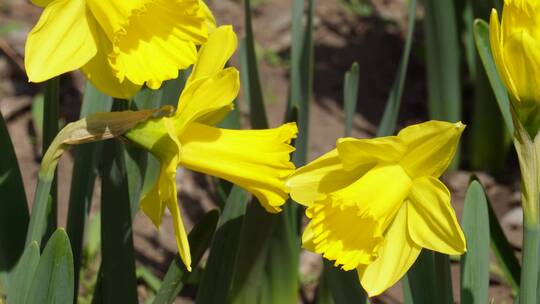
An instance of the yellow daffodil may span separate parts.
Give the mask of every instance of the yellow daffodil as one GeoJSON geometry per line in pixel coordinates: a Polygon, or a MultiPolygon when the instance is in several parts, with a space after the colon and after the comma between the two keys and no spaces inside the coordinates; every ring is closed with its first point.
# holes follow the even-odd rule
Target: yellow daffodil
{"type": "Polygon", "coordinates": [[[216,26],[213,17],[207,6],[200,0],[113,0],[109,1],[95,0],[33,0],[34,4],[45,7],[41,17],[28,36],[25,48],[25,64],[29,80],[33,82],[41,82],[67,72],[81,68],[86,77],[99,89],[108,95],[119,98],[128,98],[133,96],[143,84],[154,89],[158,89],[163,81],[176,78],[179,70],[194,64],[197,56],[196,46],[206,42],[209,32],[216,26]]]}
{"type": "Polygon", "coordinates": [[[201,49],[197,61],[181,95],[176,113],[170,117],[151,119],[130,130],[125,136],[131,141],[153,153],[161,161],[161,171],[155,186],[142,198],[141,208],[159,228],[166,206],[172,214],[179,252],[187,268],[191,270],[191,259],[187,237],[177,202],[177,192],[175,178],[177,166],[180,166],[231,181],[255,195],[268,212],[279,212],[289,193],[284,184],[285,180],[294,170],[294,166],[290,161],[290,153],[295,149],[289,145],[292,138],[296,137],[297,129],[294,123],[284,125],[278,128],[263,130],[227,130],[211,126],[220,121],[232,107],[232,103],[239,90],[239,72],[234,68],[223,68],[237,47],[237,38],[230,26],[223,26],[215,30],[201,49]]]}
{"type": "Polygon", "coordinates": [[[303,247],[320,254],[346,270],[357,269],[361,284],[370,296],[378,295],[398,281],[412,265],[423,248],[454,255],[464,253],[466,245],[463,234],[450,203],[450,193],[443,183],[438,179],[452,161],[461,134],[465,127],[461,122],[453,124],[439,121],[432,121],[404,128],[397,136],[368,139],[345,138],[338,141],[337,148],[296,171],[286,182],[291,192],[291,197],[300,204],[307,206],[306,213],[311,220],[303,233],[303,247]]]}
{"type": "Polygon", "coordinates": [[[491,14],[490,23],[490,41],[494,59],[500,75],[515,100],[525,102],[533,102],[540,103],[540,51],[540,2],[527,0],[505,0],[502,17],[502,22],[500,23],[497,11],[493,9],[491,14]]]}

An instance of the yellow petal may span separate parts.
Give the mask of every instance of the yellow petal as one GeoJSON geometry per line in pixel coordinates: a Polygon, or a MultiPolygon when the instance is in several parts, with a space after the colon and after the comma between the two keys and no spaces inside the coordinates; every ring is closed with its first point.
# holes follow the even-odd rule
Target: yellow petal
{"type": "Polygon", "coordinates": [[[134,84],[126,79],[122,82],[115,76],[115,72],[109,62],[108,55],[112,50],[112,44],[103,31],[96,22],[93,16],[88,16],[89,24],[97,43],[98,49],[97,54],[86,64],[82,67],[82,71],[88,80],[100,91],[114,98],[129,99],[135,95],[140,90],[140,86],[134,84]]]}
{"type": "Polygon", "coordinates": [[[98,0],[87,0],[90,9],[113,43],[114,49],[111,59],[111,63],[117,72],[116,76],[122,81],[125,77],[137,85],[145,84],[154,89],[158,89],[163,81],[176,78],[180,69],[185,69],[196,61],[196,45],[204,43],[208,36],[208,28],[205,14],[198,0],[173,0],[134,1],[124,0],[110,2],[98,0]]]}
{"type": "Polygon", "coordinates": [[[216,22],[214,17],[211,11],[208,6],[203,2],[205,1],[199,0],[199,4],[201,8],[201,13],[205,19],[206,25],[210,34],[216,29],[216,22]]]}
{"type": "Polygon", "coordinates": [[[300,204],[307,206],[311,206],[314,201],[326,198],[327,194],[338,190],[348,186],[357,180],[376,164],[374,163],[363,169],[359,169],[352,171],[344,171],[341,160],[336,148],[306,165],[296,170],[290,178],[286,181],[286,185],[290,190],[291,198],[300,204]]]}
{"type": "Polygon", "coordinates": [[[188,84],[196,80],[215,75],[222,70],[237,48],[237,38],[231,26],[220,26],[216,31],[211,34],[207,42],[200,49],[197,61],[188,80],[188,84]]]}
{"type": "Polygon", "coordinates": [[[240,86],[239,74],[237,70],[233,68],[228,68],[221,71],[214,76],[194,81],[188,86],[184,90],[181,95],[176,116],[177,129],[181,133],[184,128],[192,122],[197,121],[204,122],[215,112],[221,111],[228,108],[232,110],[232,103],[238,94],[240,86]]]}
{"type": "Polygon", "coordinates": [[[197,123],[191,123],[179,138],[182,146],[181,165],[189,169],[222,178],[240,186],[255,195],[264,208],[269,212],[279,212],[288,196],[284,183],[285,179],[293,172],[294,166],[290,161],[290,153],[295,149],[288,144],[296,137],[297,129],[295,124],[286,124],[278,128],[263,130],[228,130],[216,128],[197,123]]]}
{"type": "Polygon", "coordinates": [[[464,235],[459,225],[454,211],[450,203],[450,193],[444,184],[437,179],[432,177],[424,177],[414,180],[409,197],[410,203],[408,206],[408,229],[412,240],[419,246],[451,255],[463,254],[466,249],[466,244],[464,235]]]}
{"type": "Polygon", "coordinates": [[[337,148],[345,170],[353,170],[358,167],[376,163],[397,163],[403,156],[407,150],[407,146],[401,142],[399,138],[395,136],[384,137],[371,139],[359,139],[347,138],[338,140],[337,148]]]}
{"type": "Polygon", "coordinates": [[[520,100],[518,93],[511,77],[506,66],[505,62],[503,58],[503,45],[501,39],[501,32],[498,14],[494,8],[491,12],[490,19],[489,27],[490,35],[490,44],[493,57],[495,63],[500,76],[503,81],[508,89],[513,95],[517,100],[520,100]]]}
{"type": "Polygon", "coordinates": [[[389,228],[385,235],[384,244],[380,246],[378,253],[378,258],[372,263],[368,265],[362,265],[357,268],[358,273],[361,284],[368,294],[369,298],[380,294],[393,285],[403,276],[416,260],[422,248],[413,243],[407,232],[407,204],[403,204],[398,214],[389,228]]]}
{"type": "Polygon", "coordinates": [[[382,241],[382,233],[381,226],[377,219],[361,216],[359,209],[352,205],[344,204],[338,199],[331,198],[324,202],[318,201],[308,208],[312,216],[312,220],[309,225],[309,230],[305,231],[303,237],[303,246],[316,253],[322,254],[325,259],[335,261],[335,266],[340,266],[345,270],[350,270],[355,268],[360,264],[366,264],[375,260],[378,247],[382,241]]]}
{"type": "Polygon", "coordinates": [[[177,157],[167,161],[163,160],[158,180],[152,189],[144,195],[141,201],[141,209],[151,220],[159,230],[164,212],[166,206],[171,213],[175,233],[175,237],[180,256],[187,269],[191,272],[191,258],[189,245],[186,232],[178,205],[177,196],[176,180],[175,179],[177,163],[177,157]]]}
{"type": "Polygon", "coordinates": [[[179,252],[180,255],[188,271],[192,271],[191,262],[191,257],[189,244],[184,224],[182,218],[179,206],[178,205],[176,192],[172,200],[167,200],[167,206],[171,213],[172,218],[175,232],[175,236],[179,252]]]}
{"type": "Polygon", "coordinates": [[[312,252],[316,252],[316,245],[314,241],[315,235],[312,228],[311,227],[311,223],[308,223],[306,226],[302,235],[302,247],[312,252]]]}
{"type": "Polygon", "coordinates": [[[505,64],[514,86],[520,101],[533,101],[540,102],[540,93],[538,89],[540,85],[540,43],[536,40],[525,30],[520,32],[516,32],[509,36],[505,42],[503,52],[503,56],[505,64]]]}
{"type": "Polygon", "coordinates": [[[411,184],[411,180],[399,165],[377,166],[369,171],[354,183],[347,187],[330,194],[327,199],[315,202],[307,209],[308,216],[312,218],[310,225],[311,236],[309,246],[314,247],[314,251],[321,254],[329,260],[335,260],[335,265],[342,265],[343,269],[348,270],[356,268],[360,264],[366,264],[371,262],[376,258],[378,247],[382,240],[383,233],[394,218],[408,194],[411,184]]]}
{"type": "Polygon", "coordinates": [[[55,0],[47,5],[38,22],[28,35],[25,48],[25,66],[30,82],[42,82],[64,73],[78,69],[86,63],[95,55],[97,50],[95,42],[89,27],[86,15],[86,9],[84,0],[55,0]]]}
{"type": "Polygon", "coordinates": [[[461,122],[451,123],[435,120],[410,126],[400,131],[398,136],[408,147],[407,152],[400,162],[408,174],[413,178],[424,176],[430,176],[439,177],[447,169],[453,158],[458,145],[461,134],[466,127],[461,122]]]}

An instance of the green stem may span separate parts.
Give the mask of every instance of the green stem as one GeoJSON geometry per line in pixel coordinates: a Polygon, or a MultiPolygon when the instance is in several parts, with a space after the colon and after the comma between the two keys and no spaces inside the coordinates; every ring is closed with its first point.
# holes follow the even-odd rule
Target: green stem
{"type": "Polygon", "coordinates": [[[531,304],[536,303],[537,289],[537,281],[538,261],[537,257],[538,235],[538,225],[529,225],[525,222],[523,233],[523,241],[522,270],[521,275],[520,304],[531,304]]]}
{"type": "Polygon", "coordinates": [[[530,129],[522,124],[515,110],[512,113],[515,128],[514,135],[514,144],[519,160],[521,175],[521,193],[524,223],[523,232],[523,247],[520,294],[520,304],[532,304],[536,302],[538,275],[538,216],[539,192],[538,163],[539,157],[537,156],[540,138],[536,137],[534,141],[530,137],[530,129]]]}
{"type": "MultiPolygon", "coordinates": [[[[59,101],[60,77],[56,77],[47,81],[45,85],[44,94],[43,124],[42,153],[44,154],[56,136],[59,130],[59,101]]],[[[47,235],[51,235],[56,230],[57,222],[57,193],[56,176],[52,182],[50,190],[51,202],[51,207],[48,213],[47,235]]]]}
{"type": "MultiPolygon", "coordinates": [[[[46,231],[47,225],[47,216],[51,201],[49,201],[51,185],[52,185],[52,179],[43,176],[39,176],[38,182],[35,194],[29,225],[28,232],[26,238],[25,247],[27,247],[31,242],[35,241],[39,244],[46,231]]],[[[57,167],[53,166],[52,171],[57,167]]]]}

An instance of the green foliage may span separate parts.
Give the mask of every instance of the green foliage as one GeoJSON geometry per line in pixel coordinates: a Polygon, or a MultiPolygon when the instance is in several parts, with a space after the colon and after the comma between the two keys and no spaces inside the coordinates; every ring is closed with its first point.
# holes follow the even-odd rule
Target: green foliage
{"type": "Polygon", "coordinates": [[[380,123],[377,135],[380,136],[386,136],[391,135],[394,133],[396,126],[405,83],[407,70],[412,46],[414,29],[415,29],[416,4],[416,0],[409,0],[408,19],[408,25],[404,50],[396,75],[395,79],[386,104],[384,113],[380,123]]]}
{"type": "Polygon", "coordinates": [[[470,185],[467,191],[462,219],[463,230],[467,241],[467,252],[461,257],[461,303],[485,303],[489,302],[488,298],[489,276],[490,260],[489,262],[490,229],[487,200],[483,189],[479,181],[473,180],[470,185]]]}
{"type": "Polygon", "coordinates": [[[18,260],[23,253],[24,247],[24,241],[29,218],[26,196],[22,179],[14,149],[3,117],[0,112],[0,151],[2,151],[2,156],[0,160],[0,199],[0,284],[9,288],[9,277],[18,260]]]}
{"type": "MultiPolygon", "coordinates": [[[[32,278],[32,282],[30,286],[26,301],[28,303],[72,303],[74,295],[74,279],[73,258],[68,236],[63,229],[58,229],[50,238],[40,258],[32,278]]],[[[33,250],[35,253],[35,245],[33,250]]]]}

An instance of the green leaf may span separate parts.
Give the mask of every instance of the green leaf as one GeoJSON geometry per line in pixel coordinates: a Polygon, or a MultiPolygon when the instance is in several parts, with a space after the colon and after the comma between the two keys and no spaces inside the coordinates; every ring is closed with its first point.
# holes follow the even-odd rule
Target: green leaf
{"type": "Polygon", "coordinates": [[[58,229],[49,240],[45,248],[35,271],[27,299],[26,303],[73,303],[74,297],[74,281],[73,258],[68,237],[63,229],[58,229]]]}
{"type": "MultiPolygon", "coordinates": [[[[196,267],[210,243],[214,234],[219,218],[219,212],[216,210],[212,210],[206,214],[204,218],[195,226],[189,234],[188,237],[192,259],[192,265],[196,267]]],[[[171,263],[160,288],[155,297],[153,304],[173,303],[176,297],[182,288],[188,277],[190,275],[178,254],[171,263]]]]}
{"type": "Polygon", "coordinates": [[[2,198],[0,202],[0,284],[9,287],[9,282],[8,277],[24,250],[24,240],[26,235],[29,219],[26,195],[24,190],[24,186],[15,152],[3,117],[0,112],[0,149],[2,156],[0,159],[0,197],[2,198]]]}
{"type": "Polygon", "coordinates": [[[224,206],[223,212],[213,241],[211,247],[204,274],[198,289],[196,303],[217,303],[226,298],[229,291],[236,263],[235,259],[238,252],[240,237],[248,200],[246,192],[237,186],[234,186],[231,191],[224,206]]]}
{"type": "Polygon", "coordinates": [[[408,25],[404,49],[396,74],[385,108],[381,122],[376,136],[385,136],[392,135],[395,131],[405,82],[412,44],[415,26],[416,6],[416,0],[409,0],[408,19],[408,25]]]}
{"type": "Polygon", "coordinates": [[[161,286],[161,282],[159,278],[154,275],[151,270],[141,265],[138,265],[136,269],[136,276],[138,280],[141,280],[147,284],[147,285],[152,291],[157,292],[161,286]]]}
{"type": "Polygon", "coordinates": [[[348,72],[346,72],[344,79],[344,100],[345,124],[345,136],[347,137],[351,135],[353,125],[353,121],[356,110],[358,96],[359,78],[359,72],[358,63],[354,62],[348,72]]]}
{"type": "Polygon", "coordinates": [[[454,122],[460,120],[461,116],[460,52],[460,45],[457,30],[457,25],[455,11],[453,1],[427,0],[424,2],[425,10],[424,29],[426,40],[426,61],[428,92],[428,102],[430,118],[454,122]]]}
{"type": "Polygon", "coordinates": [[[261,303],[294,303],[298,302],[299,278],[298,279],[299,258],[301,243],[297,224],[298,220],[298,208],[292,201],[288,201],[284,207],[284,211],[277,215],[278,219],[272,235],[269,240],[269,246],[267,256],[267,261],[265,267],[265,278],[264,287],[261,291],[262,295],[261,303]]]}
{"type": "Polygon", "coordinates": [[[517,295],[519,292],[521,267],[512,247],[505,235],[503,230],[491,205],[490,201],[488,199],[488,209],[490,229],[489,227],[491,242],[491,248],[498,264],[502,271],[505,281],[510,285],[513,295],[517,295]]]}
{"type": "Polygon", "coordinates": [[[506,126],[510,133],[513,134],[513,127],[510,109],[510,104],[507,91],[497,71],[496,65],[493,60],[489,39],[489,26],[485,21],[478,19],[474,23],[474,35],[477,49],[495,96],[506,126]]]}
{"type": "Polygon", "coordinates": [[[421,252],[417,260],[409,270],[403,280],[402,278],[403,284],[404,296],[406,304],[426,304],[431,303],[436,299],[440,299],[437,295],[437,288],[435,278],[433,252],[424,249],[421,252]]]}
{"type": "Polygon", "coordinates": [[[490,262],[489,258],[490,230],[487,201],[483,188],[477,180],[473,180],[469,186],[466,194],[462,219],[462,226],[467,242],[467,252],[461,257],[461,303],[465,304],[470,303],[488,303],[489,273],[490,262]]]}
{"type": "Polygon", "coordinates": [[[132,214],[125,162],[125,149],[120,142],[113,140],[104,142],[101,175],[102,180],[101,219],[102,259],[100,273],[100,292],[104,303],[137,303],[137,297],[134,253],[132,231],[132,214]]]}
{"type": "Polygon", "coordinates": [[[254,303],[258,302],[263,282],[264,267],[267,259],[269,244],[269,240],[277,223],[278,219],[277,215],[268,214],[260,205],[256,199],[252,199],[247,208],[244,224],[240,237],[240,243],[234,272],[231,290],[228,299],[231,303],[254,303]]]}
{"type": "Polygon", "coordinates": [[[313,37],[313,26],[315,2],[312,0],[308,0],[306,22],[305,29],[302,25],[302,20],[304,20],[304,0],[293,0],[292,5],[293,22],[292,23],[292,36],[293,38],[291,47],[290,90],[289,106],[287,116],[292,109],[296,107],[298,109],[297,118],[299,133],[295,143],[296,150],[293,156],[294,163],[298,166],[305,165],[308,149],[310,106],[312,97],[313,87],[314,46],[313,37]]]}
{"type": "MultiPolygon", "coordinates": [[[[60,77],[58,76],[45,82],[43,113],[43,126],[42,149],[43,156],[58,133],[59,129],[59,114],[60,92],[60,77]]],[[[57,222],[57,193],[56,176],[51,185],[50,193],[51,199],[51,207],[48,211],[46,238],[56,230],[57,222]]]]}
{"type": "Polygon", "coordinates": [[[9,304],[14,304],[25,303],[35,271],[39,262],[40,254],[39,247],[37,242],[33,242],[28,246],[27,246],[13,273],[13,277],[10,285],[8,288],[8,295],[7,299],[9,304]]]}
{"type": "Polygon", "coordinates": [[[328,260],[324,260],[324,276],[326,276],[327,284],[332,296],[332,298],[335,304],[360,303],[366,303],[367,297],[360,284],[358,276],[356,271],[344,271],[336,267],[328,260]]]}
{"type": "MultiPolygon", "coordinates": [[[[102,143],[100,142],[78,145],[73,148],[75,157],[71,183],[67,224],[66,229],[71,242],[74,260],[75,282],[75,295],[78,294],[79,269],[81,264],[84,232],[88,214],[90,210],[94,186],[95,178],[97,174],[97,166],[101,157],[102,143]]],[[[110,111],[113,99],[100,92],[87,80],[81,108],[80,118],[83,118],[92,113],[110,111]]]]}
{"type": "Polygon", "coordinates": [[[253,129],[263,129],[268,128],[268,123],[261,85],[259,76],[257,59],[255,51],[255,45],[251,17],[251,5],[250,0],[244,0],[245,26],[246,37],[240,41],[240,60],[241,74],[240,72],[245,97],[248,103],[250,114],[250,122],[253,129]]]}
{"type": "MultiPolygon", "coordinates": [[[[424,27],[426,50],[426,62],[428,97],[428,107],[430,119],[433,119],[454,122],[461,120],[461,79],[460,68],[461,64],[460,55],[460,46],[456,16],[454,5],[453,1],[427,0],[424,3],[425,15],[424,22],[424,27]]],[[[459,164],[459,154],[457,152],[451,167],[454,168],[459,164]]]]}
{"type": "Polygon", "coordinates": [[[423,249],[418,258],[402,281],[403,285],[405,303],[410,304],[446,303],[448,304],[453,303],[453,298],[451,281],[449,260],[448,256],[425,249],[423,249]]]}

